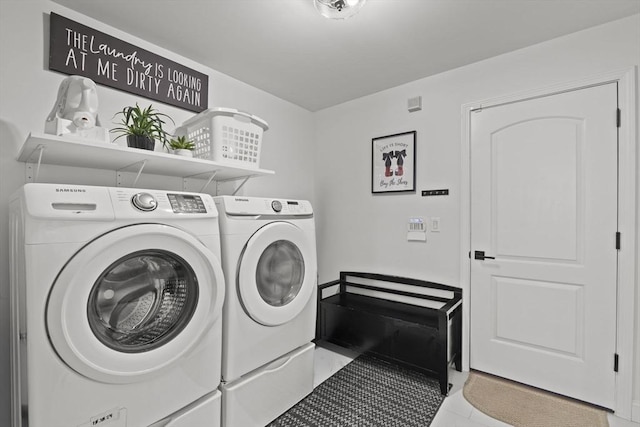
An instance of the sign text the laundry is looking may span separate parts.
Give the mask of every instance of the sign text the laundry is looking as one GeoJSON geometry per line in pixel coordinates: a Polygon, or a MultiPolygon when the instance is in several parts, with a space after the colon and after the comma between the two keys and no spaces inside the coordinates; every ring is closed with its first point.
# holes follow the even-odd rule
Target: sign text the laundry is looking
{"type": "Polygon", "coordinates": [[[100,84],[118,89],[192,111],[199,112],[208,108],[208,76],[202,73],[106,34],[51,12],[50,20],[50,37],[49,68],[63,73],[87,77],[100,84]]]}

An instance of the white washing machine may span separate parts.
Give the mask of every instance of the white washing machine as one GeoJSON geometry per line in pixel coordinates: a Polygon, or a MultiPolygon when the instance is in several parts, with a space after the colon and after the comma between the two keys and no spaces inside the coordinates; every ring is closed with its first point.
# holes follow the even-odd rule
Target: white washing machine
{"type": "Polygon", "coordinates": [[[217,390],[221,376],[221,316],[225,290],[224,277],[220,263],[220,239],[215,204],[209,195],[164,191],[49,184],[27,184],[10,199],[11,249],[12,421],[14,427],[146,427],[152,425],[167,427],[219,426],[221,413],[221,393],[217,390]]]}
{"type": "Polygon", "coordinates": [[[223,196],[213,198],[220,214],[220,225],[223,268],[227,284],[226,298],[223,313],[223,356],[222,360],[223,426],[230,427],[264,426],[311,392],[313,388],[313,357],[316,314],[317,266],[313,210],[309,202],[300,200],[282,200],[248,197],[223,196]]]}

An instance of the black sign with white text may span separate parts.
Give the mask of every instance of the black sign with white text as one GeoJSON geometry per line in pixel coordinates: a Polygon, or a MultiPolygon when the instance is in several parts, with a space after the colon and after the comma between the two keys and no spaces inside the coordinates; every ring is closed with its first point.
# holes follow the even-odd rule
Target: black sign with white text
{"type": "Polygon", "coordinates": [[[111,87],[195,112],[200,112],[208,108],[208,76],[202,73],[111,36],[51,12],[50,18],[50,36],[49,69],[72,75],[79,75],[90,78],[97,84],[111,87]]]}

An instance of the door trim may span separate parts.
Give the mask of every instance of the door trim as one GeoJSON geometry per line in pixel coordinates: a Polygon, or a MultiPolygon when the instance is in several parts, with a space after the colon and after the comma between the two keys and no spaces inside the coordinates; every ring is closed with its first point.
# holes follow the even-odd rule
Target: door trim
{"type": "MultiPolygon", "coordinates": [[[[470,293],[470,284],[471,264],[469,254],[471,250],[470,225],[470,145],[471,141],[470,124],[472,111],[479,108],[485,108],[589,87],[614,82],[618,83],[619,107],[622,111],[619,133],[619,164],[618,229],[621,233],[621,249],[618,254],[617,335],[617,353],[619,357],[618,371],[616,377],[616,393],[614,410],[617,416],[626,419],[631,419],[633,403],[633,362],[637,356],[634,352],[635,308],[636,310],[635,289],[640,285],[636,280],[640,281],[640,269],[636,265],[638,254],[639,231],[636,222],[637,191],[638,185],[636,171],[637,166],[636,103],[636,66],[587,78],[489,99],[463,104],[461,111],[461,185],[460,189],[461,221],[460,286],[467,297],[470,293]]],[[[463,369],[469,371],[470,317],[469,301],[463,297],[463,344],[463,369]]],[[[612,246],[614,243],[614,236],[612,231],[612,246]]]]}

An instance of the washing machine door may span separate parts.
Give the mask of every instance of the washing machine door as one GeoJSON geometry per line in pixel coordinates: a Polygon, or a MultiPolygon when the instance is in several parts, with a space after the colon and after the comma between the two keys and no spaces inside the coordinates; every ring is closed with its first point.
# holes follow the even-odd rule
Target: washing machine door
{"type": "Polygon", "coordinates": [[[272,222],[261,228],[251,236],[245,247],[238,265],[238,289],[242,305],[249,316],[259,323],[269,326],[281,325],[295,318],[304,308],[311,297],[316,286],[316,266],[315,237],[307,234],[300,228],[288,222],[272,222]]]}
{"type": "Polygon", "coordinates": [[[47,328],[52,345],[62,360],[75,371],[95,380],[112,383],[128,383],[143,380],[160,373],[196,347],[198,342],[220,316],[224,297],[224,276],[218,259],[206,246],[193,236],[177,228],[158,224],[142,224],[117,229],[101,236],[85,246],[65,265],[52,286],[46,309],[47,328]]]}

